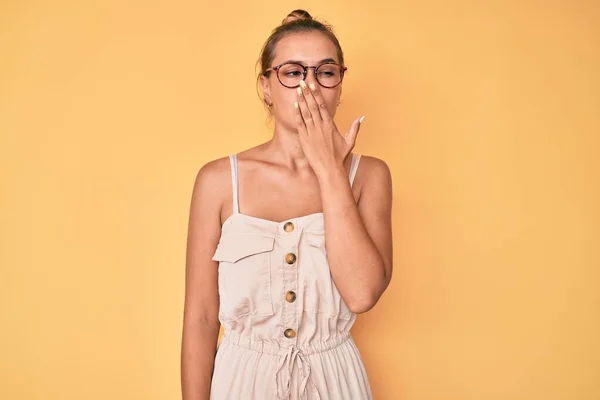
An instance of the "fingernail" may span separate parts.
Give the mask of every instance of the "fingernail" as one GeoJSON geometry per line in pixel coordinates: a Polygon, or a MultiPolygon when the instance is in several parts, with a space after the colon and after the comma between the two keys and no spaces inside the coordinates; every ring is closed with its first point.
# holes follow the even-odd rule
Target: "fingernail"
{"type": "Polygon", "coordinates": [[[312,91],[315,91],[316,87],[315,86],[313,83],[310,83],[309,86],[312,91]]]}
{"type": "Polygon", "coordinates": [[[298,95],[302,95],[302,90],[299,86],[297,89],[297,91],[298,95]]]}
{"type": "Polygon", "coordinates": [[[294,102],[294,107],[297,108],[298,108],[298,102],[294,102]]]}
{"type": "Polygon", "coordinates": [[[305,89],[307,85],[306,84],[304,80],[301,80],[300,82],[300,86],[304,89],[305,89]]]}
{"type": "Polygon", "coordinates": [[[365,118],[363,115],[359,120],[359,123],[362,124],[365,118]]]}

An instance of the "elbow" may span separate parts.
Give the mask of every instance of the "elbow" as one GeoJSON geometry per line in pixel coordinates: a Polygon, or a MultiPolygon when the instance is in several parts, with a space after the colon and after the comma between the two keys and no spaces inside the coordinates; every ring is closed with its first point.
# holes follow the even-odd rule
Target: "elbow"
{"type": "Polygon", "coordinates": [[[356,314],[360,314],[365,313],[373,308],[376,304],[378,302],[379,296],[373,295],[367,295],[360,299],[357,299],[348,304],[350,311],[356,314]]]}
{"type": "Polygon", "coordinates": [[[365,290],[360,297],[358,296],[348,303],[348,307],[353,313],[358,314],[365,313],[369,311],[376,305],[383,293],[386,289],[389,283],[389,279],[386,277],[381,283],[380,287],[374,288],[371,290],[365,290]]]}

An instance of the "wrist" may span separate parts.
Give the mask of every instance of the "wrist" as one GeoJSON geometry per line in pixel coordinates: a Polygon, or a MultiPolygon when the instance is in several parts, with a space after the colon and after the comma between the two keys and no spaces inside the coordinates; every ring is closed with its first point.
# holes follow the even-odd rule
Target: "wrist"
{"type": "Polygon", "coordinates": [[[333,167],[323,169],[323,171],[317,174],[317,176],[319,183],[322,187],[325,186],[335,185],[338,182],[344,182],[346,179],[346,173],[343,164],[339,166],[333,167]]]}

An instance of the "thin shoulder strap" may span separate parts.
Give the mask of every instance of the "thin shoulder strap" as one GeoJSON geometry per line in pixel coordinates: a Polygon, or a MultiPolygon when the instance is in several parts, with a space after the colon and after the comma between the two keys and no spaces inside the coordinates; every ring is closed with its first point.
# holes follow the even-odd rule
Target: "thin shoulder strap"
{"type": "Polygon", "coordinates": [[[349,175],[350,183],[351,187],[352,187],[361,158],[361,156],[359,153],[358,155],[353,153],[350,171],[350,177],[349,175]]]}
{"type": "Polygon", "coordinates": [[[232,189],[233,204],[232,213],[234,214],[239,213],[238,185],[238,176],[237,159],[237,155],[233,154],[234,155],[229,155],[231,169],[232,189]]]}

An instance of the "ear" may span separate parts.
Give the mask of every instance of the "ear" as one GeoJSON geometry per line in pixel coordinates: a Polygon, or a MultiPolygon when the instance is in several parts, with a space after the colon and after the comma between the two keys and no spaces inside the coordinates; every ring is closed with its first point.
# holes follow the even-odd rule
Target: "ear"
{"type": "Polygon", "coordinates": [[[260,82],[261,90],[263,95],[263,99],[266,104],[272,104],[269,79],[263,75],[261,75],[260,78],[260,82]]]}

